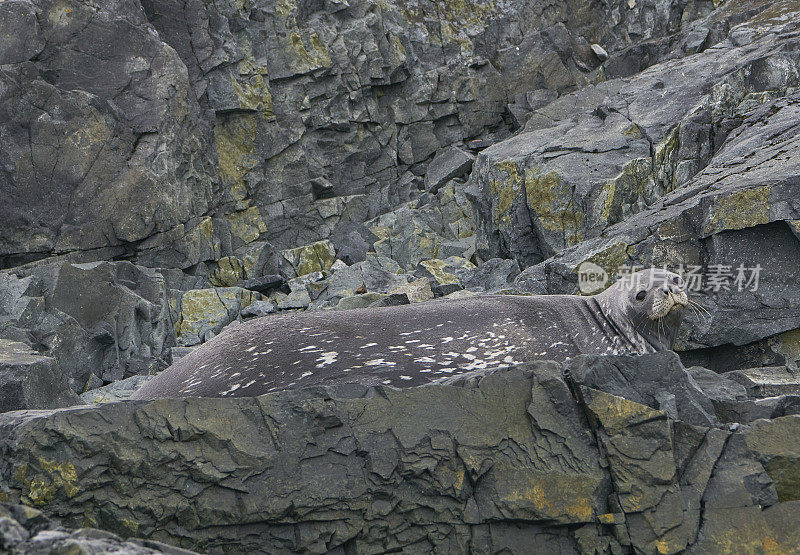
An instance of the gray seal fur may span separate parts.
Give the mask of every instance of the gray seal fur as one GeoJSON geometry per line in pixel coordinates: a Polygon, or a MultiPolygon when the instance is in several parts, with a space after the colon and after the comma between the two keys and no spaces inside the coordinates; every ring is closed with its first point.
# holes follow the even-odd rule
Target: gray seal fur
{"type": "Polygon", "coordinates": [[[150,380],[132,395],[132,399],[175,397],[225,397],[254,396],[279,390],[322,384],[355,383],[401,387],[416,386],[466,372],[491,369],[527,361],[545,359],[560,361],[581,354],[644,354],[671,348],[688,300],[680,276],[662,269],[641,271],[593,296],[561,295],[514,296],[510,295],[489,295],[451,300],[445,299],[409,305],[339,311],[306,312],[263,317],[230,326],[221,333],[150,380]]]}

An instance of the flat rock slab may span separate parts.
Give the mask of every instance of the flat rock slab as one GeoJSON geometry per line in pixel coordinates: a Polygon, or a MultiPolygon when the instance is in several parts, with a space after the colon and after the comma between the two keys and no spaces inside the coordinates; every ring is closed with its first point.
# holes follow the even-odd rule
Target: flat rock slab
{"type": "Polygon", "coordinates": [[[476,383],[400,390],[354,386],[287,391],[255,398],[131,401],[49,412],[16,412],[0,416],[0,497],[40,508],[72,528],[95,522],[122,536],[141,536],[206,552],[234,551],[253,553],[291,551],[322,552],[347,544],[358,552],[382,552],[402,549],[468,552],[478,536],[489,551],[499,551],[524,537],[534,551],[562,541],[575,546],[570,529],[588,526],[596,536],[605,534],[597,516],[607,514],[610,481],[592,437],[554,363],[542,363],[487,376],[476,383]]]}
{"type": "Polygon", "coordinates": [[[800,394],[800,374],[794,373],[784,366],[774,366],[732,371],[724,374],[724,376],[744,386],[751,397],[762,398],[791,394],[800,394]]]}
{"type": "Polygon", "coordinates": [[[23,343],[0,339],[0,412],[30,409],[51,409],[83,404],[80,398],[70,390],[69,385],[54,358],[42,356],[23,343]]]}
{"type": "MultiPolygon", "coordinates": [[[[48,411],[18,411],[0,415],[0,501],[35,507],[71,528],[94,526],[126,538],[136,536],[208,553],[345,552],[584,552],[703,553],[724,551],[729,537],[770,546],[777,552],[790,552],[798,544],[796,520],[800,450],[796,441],[800,417],[784,417],[731,428],[703,426],[671,419],[670,410],[687,416],[686,402],[697,392],[685,385],[674,389],[674,402],[655,392],[625,388],[651,368],[668,367],[671,381],[681,368],[672,352],[642,357],[639,374],[631,357],[609,357],[617,376],[608,388],[642,399],[644,404],[581,384],[576,370],[566,383],[561,365],[546,361],[485,373],[466,374],[436,385],[398,390],[348,385],[285,391],[254,398],[129,401],[48,411]]],[[[601,377],[602,364],[586,360],[587,376],[601,377]]]]}

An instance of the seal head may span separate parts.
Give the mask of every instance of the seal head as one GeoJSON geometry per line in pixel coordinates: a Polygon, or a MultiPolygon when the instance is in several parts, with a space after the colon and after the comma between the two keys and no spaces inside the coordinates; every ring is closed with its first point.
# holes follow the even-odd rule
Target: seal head
{"type": "Polygon", "coordinates": [[[689,303],[684,282],[680,275],[663,269],[654,268],[640,271],[624,277],[596,297],[604,313],[619,329],[620,343],[629,342],[635,352],[644,353],[672,349],[684,312],[689,303]]]}

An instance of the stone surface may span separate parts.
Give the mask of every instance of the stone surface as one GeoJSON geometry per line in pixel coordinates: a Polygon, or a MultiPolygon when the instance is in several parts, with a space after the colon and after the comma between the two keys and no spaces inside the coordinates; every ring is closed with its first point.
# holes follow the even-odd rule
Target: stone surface
{"type": "Polygon", "coordinates": [[[95,554],[100,555],[104,554],[123,553],[134,555],[167,554],[172,555],[187,555],[195,553],[155,541],[135,538],[125,541],[115,534],[98,529],[85,527],[73,530],[64,529],[55,522],[49,519],[41,512],[28,506],[0,503],[0,549],[13,555],[45,555],[54,553],[95,554]]]}
{"type": "MultiPolygon", "coordinates": [[[[108,385],[92,389],[80,395],[82,402],[86,404],[96,404],[114,402],[128,398],[131,394],[145,383],[151,377],[143,375],[136,375],[125,379],[116,381],[108,385]]],[[[173,362],[176,360],[173,355],[173,362]]]]}
{"type": "Polygon", "coordinates": [[[739,370],[726,373],[725,377],[744,386],[751,397],[770,397],[788,394],[800,394],[800,376],[790,371],[784,366],[778,367],[768,367],[739,370]]]}
{"type": "Polygon", "coordinates": [[[581,355],[565,363],[566,370],[573,379],[584,385],[619,397],[623,397],[640,404],[661,410],[675,420],[680,420],[694,425],[709,426],[717,424],[711,402],[707,399],[702,390],[682,365],[678,356],[670,350],[638,357],[609,357],[593,355],[581,355]]]}
{"type": "Polygon", "coordinates": [[[82,404],[81,399],[69,388],[69,384],[55,360],[41,355],[22,343],[0,339],[0,413],[9,411],[26,409],[33,410],[58,408],[82,404]]]}
{"type": "MultiPolygon", "coordinates": [[[[762,267],[758,288],[705,286],[695,293],[676,347],[688,373],[671,353],[641,360],[574,360],[566,381],[544,366],[461,380],[423,391],[370,390],[289,392],[232,406],[197,400],[144,406],[113,402],[74,410],[0,416],[0,500],[23,494],[77,526],[107,527],[125,537],[141,532],[206,551],[481,552],[789,552],[796,547],[796,419],[800,405],[795,373],[800,370],[800,124],[800,7],[792,0],[663,0],[447,2],[258,0],[230,2],[4,0],[0,6],[0,336],[62,371],[67,382],[54,388],[73,400],[111,401],[237,319],[280,310],[342,309],[409,302],[416,297],[473,296],[480,292],[577,293],[576,269],[588,260],[612,277],[625,265],[697,266],[736,278],[737,266],[762,267]]],[[[0,516],[0,539],[38,550],[94,551],[109,537],[44,527],[16,510],[0,516]]],[[[52,375],[27,371],[14,377],[17,384],[52,375]]]]}
{"type": "Polygon", "coordinates": [[[207,210],[212,193],[211,162],[201,154],[207,137],[198,121],[200,110],[185,66],[178,54],[155,34],[138,2],[116,3],[97,9],[77,1],[61,3],[46,1],[3,3],[1,18],[3,39],[0,75],[0,122],[4,146],[0,163],[0,260],[31,260],[53,253],[107,249],[109,255],[126,254],[129,245],[188,222],[190,218],[207,210]]]}
{"type": "Polygon", "coordinates": [[[242,310],[255,301],[260,300],[260,294],[237,287],[192,290],[184,292],[180,300],[180,310],[176,324],[177,340],[180,346],[191,346],[203,342],[219,333],[223,327],[236,320],[242,310]]]}
{"type": "Polygon", "coordinates": [[[606,514],[610,482],[600,457],[556,365],[545,363],[485,377],[476,383],[397,390],[349,386],[293,391],[246,400],[194,399],[152,403],[124,402],[51,414],[50,419],[21,411],[0,416],[2,494],[56,514],[65,524],[95,522],[122,536],[137,535],[211,552],[229,550],[263,552],[332,549],[346,545],[355,550],[500,548],[526,531],[540,530],[543,536],[575,546],[570,530],[580,523],[606,536],[595,516],[606,514]],[[65,460],[62,448],[80,436],[86,455],[65,460]],[[95,502],[82,508],[74,501],[92,490],[95,502]],[[126,445],[127,456],[118,457],[108,441],[126,445]],[[110,484],[119,480],[130,484],[126,492],[110,484]],[[64,438],[57,440],[47,431],[57,429],[64,438]],[[195,490],[188,512],[186,492],[195,490]],[[127,461],[136,461],[135,473],[127,461]]]}
{"type": "Polygon", "coordinates": [[[99,262],[79,264],[55,261],[18,268],[12,273],[0,273],[0,289],[4,300],[0,302],[0,337],[25,342],[55,359],[66,376],[73,391],[84,392],[91,373],[107,382],[165,367],[165,352],[175,339],[168,294],[170,285],[164,275],[154,270],[134,265],[128,262],[99,262]]]}
{"type": "Polygon", "coordinates": [[[452,146],[436,154],[436,155],[428,166],[425,175],[424,183],[426,191],[435,193],[445,184],[452,179],[467,176],[471,170],[474,160],[474,156],[465,152],[458,147],[452,146]]]}
{"type": "MultiPolygon", "coordinates": [[[[396,389],[343,385],[284,391],[256,398],[131,401],[38,412],[23,411],[0,414],[0,497],[38,509],[68,526],[99,526],[123,538],[138,536],[204,552],[347,551],[417,550],[602,552],[696,553],[725,551],[733,546],[771,546],[783,553],[795,546],[799,451],[796,440],[800,416],[789,416],[728,428],[692,424],[686,405],[696,394],[689,388],[676,388],[671,408],[662,410],[628,399],[643,395],[641,377],[660,365],[673,369],[663,379],[690,379],[672,352],[639,357],[584,358],[565,368],[553,362],[538,362],[490,372],[472,372],[419,388],[396,389]],[[617,369],[617,379],[603,384],[591,382],[608,365],[617,369]],[[627,399],[585,384],[577,368],[583,366],[587,383],[623,393],[627,399]],[[676,406],[684,411],[679,422],[668,415],[676,406]]],[[[46,528],[40,512],[25,508],[31,519],[1,529],[18,540],[46,528]]],[[[65,539],[71,532],[61,529],[50,539],[65,539]]],[[[651,394],[649,405],[661,402],[651,394]]]]}

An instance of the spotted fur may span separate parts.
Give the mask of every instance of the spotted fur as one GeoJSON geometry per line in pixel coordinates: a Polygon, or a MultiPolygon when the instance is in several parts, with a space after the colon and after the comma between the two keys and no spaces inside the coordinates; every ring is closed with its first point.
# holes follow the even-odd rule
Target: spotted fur
{"type": "Polygon", "coordinates": [[[379,308],[298,313],[264,317],[231,326],[141,387],[132,398],[199,396],[254,396],[278,390],[314,385],[356,382],[368,385],[417,386],[444,377],[476,370],[486,370],[537,359],[562,360],[583,353],[606,354],[645,353],[670,348],[680,321],[682,285],[669,272],[651,271],[633,286],[615,285],[599,295],[588,297],[568,295],[525,296],[492,295],[379,308]],[[645,302],[636,301],[637,286],[648,292],[645,302]],[[662,312],[668,302],[672,303],[664,315],[654,320],[651,315],[662,312]]]}

